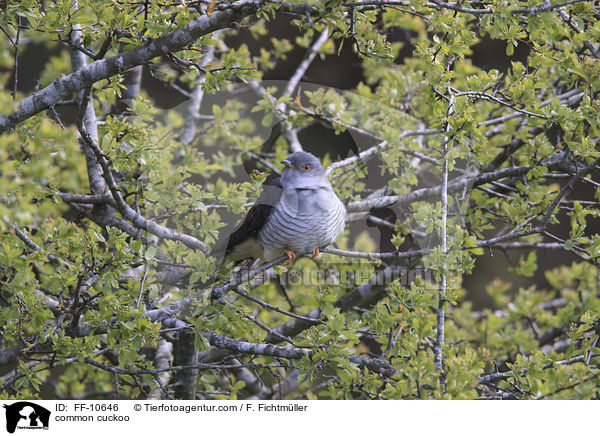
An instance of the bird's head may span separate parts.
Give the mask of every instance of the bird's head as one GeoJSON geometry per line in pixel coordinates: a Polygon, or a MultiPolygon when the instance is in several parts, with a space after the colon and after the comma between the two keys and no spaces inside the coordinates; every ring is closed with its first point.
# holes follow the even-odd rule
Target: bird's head
{"type": "Polygon", "coordinates": [[[321,178],[326,174],[320,162],[313,154],[303,151],[299,151],[289,155],[286,159],[282,160],[281,163],[286,167],[281,175],[287,179],[302,177],[316,177],[321,178]]]}

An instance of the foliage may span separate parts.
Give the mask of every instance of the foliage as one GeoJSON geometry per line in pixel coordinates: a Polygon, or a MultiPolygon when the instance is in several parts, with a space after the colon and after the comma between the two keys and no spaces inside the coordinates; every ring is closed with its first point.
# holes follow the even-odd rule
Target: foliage
{"type": "Polygon", "coordinates": [[[7,2],[0,18],[0,313],[0,397],[5,398],[316,398],[349,399],[596,398],[599,348],[600,237],[597,231],[600,158],[600,58],[598,5],[588,0],[559,3],[502,1],[465,3],[423,2],[284,2],[263,0],[230,2],[132,2],[59,0],[51,2],[7,2]],[[289,266],[281,259],[240,272],[209,253],[255,200],[266,178],[299,143],[298,134],[317,125],[353,141],[358,155],[321,154],[337,194],[347,203],[349,226],[336,244],[317,259],[301,258],[289,266]],[[318,85],[297,85],[316,56],[326,65],[350,48],[360,62],[364,78],[354,89],[345,91],[318,85]],[[13,95],[20,74],[18,56],[30,44],[42,44],[53,53],[39,74],[41,99],[32,91],[13,95]],[[477,272],[481,260],[504,252],[513,262],[509,268],[497,268],[484,287],[491,304],[476,311],[469,296],[485,290],[463,288],[462,278],[477,272]],[[171,89],[190,96],[190,104],[163,111],[140,84],[140,64],[171,89]],[[508,63],[504,70],[476,66],[473,51],[490,40],[502,41],[508,63]],[[297,49],[306,54],[289,81],[262,81],[297,49]],[[526,277],[545,275],[545,281],[523,288],[508,281],[508,271],[526,277]],[[544,260],[548,250],[566,252],[576,259],[551,268],[544,260]],[[274,35],[273,22],[292,15],[287,23],[296,40],[274,35]],[[62,121],[64,105],[78,113],[76,122],[62,121]],[[196,36],[180,47],[178,28],[196,36]],[[377,274],[396,274],[397,280],[379,283],[377,274]],[[81,67],[93,84],[72,75],[81,67]],[[280,131],[273,144],[266,140],[272,131],[280,131]],[[400,32],[407,35],[402,43],[392,37],[400,32]]]}

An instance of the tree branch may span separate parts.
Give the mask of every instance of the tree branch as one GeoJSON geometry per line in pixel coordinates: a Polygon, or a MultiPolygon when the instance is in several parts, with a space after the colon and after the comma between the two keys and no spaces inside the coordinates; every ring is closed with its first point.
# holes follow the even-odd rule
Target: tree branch
{"type": "MultiPolygon", "coordinates": [[[[88,99],[83,87],[79,89],[76,100],[79,107],[79,120],[94,141],[98,143],[98,137],[97,120],[91,96],[88,99]]],[[[108,191],[105,182],[102,176],[102,169],[97,162],[93,152],[84,140],[80,144],[86,160],[90,191],[94,194],[101,195],[108,191]]],[[[81,24],[77,23],[73,25],[70,37],[71,43],[70,55],[72,67],[74,74],[87,69],[87,60],[85,55],[74,47],[81,45],[82,36],[81,24]]],[[[71,0],[71,8],[75,11],[79,9],[77,0],[71,0]]],[[[0,133],[2,133],[2,119],[0,116],[0,133]]],[[[85,88],[90,89],[90,94],[92,84],[85,88]]]]}
{"type": "Polygon", "coordinates": [[[103,170],[103,176],[106,182],[119,211],[124,217],[136,226],[164,239],[176,240],[193,249],[199,249],[207,255],[210,251],[206,245],[201,241],[187,234],[180,233],[160,225],[151,220],[145,218],[130,207],[125,201],[113,177],[111,169],[108,160],[96,142],[81,123],[78,127],[82,136],[87,144],[93,151],[97,159],[103,170]]]}
{"type": "MultiPolygon", "coordinates": [[[[196,134],[196,126],[200,113],[201,106],[204,95],[202,87],[206,79],[206,74],[201,72],[196,80],[196,84],[191,94],[190,100],[188,104],[184,127],[180,139],[181,143],[188,144],[192,142],[196,134]]],[[[212,45],[207,48],[207,51],[202,58],[200,62],[200,67],[204,67],[214,60],[215,45],[212,45]]]]}
{"type": "Polygon", "coordinates": [[[66,76],[57,79],[44,88],[19,102],[15,111],[7,116],[0,116],[0,135],[17,124],[68,97],[72,93],[91,86],[98,81],[120,74],[131,68],[145,63],[154,58],[168,53],[180,51],[200,37],[222,28],[226,27],[252,14],[266,4],[278,4],[281,11],[288,11],[300,13],[310,13],[313,8],[309,5],[304,4],[282,3],[264,0],[241,0],[227,5],[227,9],[217,11],[209,15],[202,15],[181,28],[162,37],[153,39],[137,47],[106,59],[96,61],[66,76]]]}
{"type": "MultiPolygon", "coordinates": [[[[423,4],[424,7],[432,8],[437,10],[446,9],[478,16],[490,14],[494,12],[492,8],[483,8],[479,9],[463,7],[460,2],[453,3],[436,0],[432,0],[423,4]]],[[[562,7],[583,2],[587,0],[570,0],[568,1],[554,4],[544,3],[541,6],[529,8],[517,8],[509,9],[508,12],[513,15],[534,15],[543,12],[547,12],[558,9],[562,7]]],[[[374,0],[376,1],[354,2],[343,3],[343,6],[354,8],[361,8],[393,6],[395,5],[402,6],[413,7],[414,5],[408,1],[396,1],[374,0]]]]}
{"type": "Polygon", "coordinates": [[[285,96],[291,96],[312,62],[325,42],[328,40],[328,29],[327,25],[307,52],[304,58],[288,82],[283,94],[285,96]]]}
{"type": "Polygon", "coordinates": [[[440,247],[443,257],[440,267],[441,271],[438,294],[437,321],[436,341],[434,349],[435,363],[436,370],[439,372],[439,381],[445,392],[447,390],[443,348],[445,339],[445,308],[447,288],[447,263],[446,259],[447,251],[447,233],[448,199],[449,148],[452,138],[450,134],[451,128],[450,118],[453,113],[455,96],[448,88],[449,98],[448,108],[446,112],[446,137],[443,142],[441,151],[442,167],[441,202],[440,247]]]}

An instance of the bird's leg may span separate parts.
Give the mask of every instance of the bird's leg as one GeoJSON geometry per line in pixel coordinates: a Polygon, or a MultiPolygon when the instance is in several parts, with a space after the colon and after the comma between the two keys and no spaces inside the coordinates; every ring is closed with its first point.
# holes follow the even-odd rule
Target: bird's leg
{"type": "Polygon", "coordinates": [[[296,255],[295,254],[292,250],[284,249],[284,253],[288,256],[288,265],[290,264],[296,259],[296,255]]]}
{"type": "Polygon", "coordinates": [[[312,253],[312,258],[314,259],[319,255],[320,251],[320,247],[318,246],[317,246],[312,253]]]}

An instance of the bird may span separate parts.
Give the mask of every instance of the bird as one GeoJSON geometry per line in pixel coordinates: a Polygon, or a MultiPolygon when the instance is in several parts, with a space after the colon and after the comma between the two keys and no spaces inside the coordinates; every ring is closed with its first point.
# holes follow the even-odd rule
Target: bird
{"type": "Polygon", "coordinates": [[[260,264],[276,259],[284,254],[288,255],[288,264],[295,260],[297,253],[311,253],[314,259],[319,253],[320,249],[335,242],[338,236],[345,228],[346,209],[343,203],[336,195],[318,158],[309,152],[296,151],[280,162],[285,167],[280,176],[263,185],[263,191],[243,220],[232,233],[228,239],[225,251],[224,262],[231,260],[235,263],[252,258],[260,264]]]}

